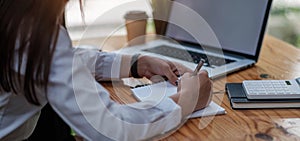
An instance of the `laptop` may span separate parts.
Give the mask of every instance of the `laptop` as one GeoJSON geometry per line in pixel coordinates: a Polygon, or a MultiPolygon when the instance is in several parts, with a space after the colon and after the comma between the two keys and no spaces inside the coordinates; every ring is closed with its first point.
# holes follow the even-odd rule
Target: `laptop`
{"type": "Polygon", "coordinates": [[[182,64],[194,70],[201,58],[206,60],[206,62],[202,68],[209,72],[209,77],[213,79],[253,66],[258,60],[263,40],[271,6],[273,0],[174,0],[169,13],[168,25],[164,37],[144,44],[131,47],[127,47],[120,50],[119,53],[130,54],[139,53],[153,56],[165,59],[182,64]]]}

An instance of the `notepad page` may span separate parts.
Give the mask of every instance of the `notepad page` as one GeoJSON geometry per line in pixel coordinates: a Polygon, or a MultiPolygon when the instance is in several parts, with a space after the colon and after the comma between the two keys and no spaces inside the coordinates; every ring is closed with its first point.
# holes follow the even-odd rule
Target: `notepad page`
{"type": "MultiPolygon", "coordinates": [[[[177,93],[177,87],[166,81],[165,81],[163,82],[162,82],[146,86],[132,89],[133,95],[140,101],[150,100],[154,100],[158,101],[166,97],[168,97],[172,95],[177,93]]],[[[214,102],[212,101],[207,107],[201,110],[195,111],[190,117],[190,118],[194,118],[206,116],[217,115],[224,114],[226,113],[225,109],[214,102]]]]}

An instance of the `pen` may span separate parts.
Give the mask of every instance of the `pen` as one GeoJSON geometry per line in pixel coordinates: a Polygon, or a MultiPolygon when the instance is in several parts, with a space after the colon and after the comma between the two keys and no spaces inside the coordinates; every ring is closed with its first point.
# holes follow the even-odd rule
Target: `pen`
{"type": "Polygon", "coordinates": [[[198,64],[193,73],[192,72],[192,76],[196,76],[205,62],[205,60],[203,59],[201,59],[198,64]]]}
{"type": "MultiPolygon", "coordinates": [[[[196,76],[205,62],[205,60],[204,59],[200,59],[200,60],[193,73],[192,72],[192,76],[196,76]]],[[[176,85],[178,85],[178,83],[181,77],[180,76],[176,82],[175,81],[176,85]]]]}

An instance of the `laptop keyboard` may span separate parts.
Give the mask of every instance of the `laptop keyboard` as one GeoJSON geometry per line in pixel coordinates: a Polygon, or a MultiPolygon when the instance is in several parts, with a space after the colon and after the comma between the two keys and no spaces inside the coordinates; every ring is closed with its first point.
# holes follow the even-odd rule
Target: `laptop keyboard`
{"type": "Polygon", "coordinates": [[[212,67],[212,68],[226,64],[228,64],[234,62],[235,62],[235,60],[227,59],[219,57],[208,55],[201,53],[185,50],[176,48],[172,48],[164,45],[149,49],[142,50],[144,51],[159,54],[165,56],[171,57],[186,61],[196,63],[194,64],[198,64],[201,58],[204,59],[206,63],[203,65],[207,67],[212,67]]]}

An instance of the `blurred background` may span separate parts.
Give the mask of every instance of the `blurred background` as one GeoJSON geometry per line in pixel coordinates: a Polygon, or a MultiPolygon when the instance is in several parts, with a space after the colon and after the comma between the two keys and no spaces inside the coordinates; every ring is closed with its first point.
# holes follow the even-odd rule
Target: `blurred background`
{"type": "Polygon", "coordinates": [[[273,0],[273,5],[271,11],[270,18],[268,24],[267,33],[285,41],[299,48],[300,48],[300,0],[273,0]]]}
{"type": "MultiPolygon", "coordinates": [[[[124,25],[124,20],[123,16],[127,11],[132,10],[142,10],[146,11],[149,16],[152,17],[152,10],[151,6],[147,0],[84,0],[84,20],[82,17],[80,9],[78,0],[70,0],[65,12],[67,27],[70,33],[72,40],[78,40],[88,38],[93,38],[106,37],[112,34],[117,35],[125,35],[126,31],[124,25]],[[89,28],[87,33],[86,27],[89,28]]],[[[276,37],[289,43],[299,48],[300,48],[300,0],[273,0],[273,3],[269,20],[266,33],[276,37]]],[[[155,32],[153,21],[149,20],[148,29],[147,27],[148,32],[155,32]]]]}

